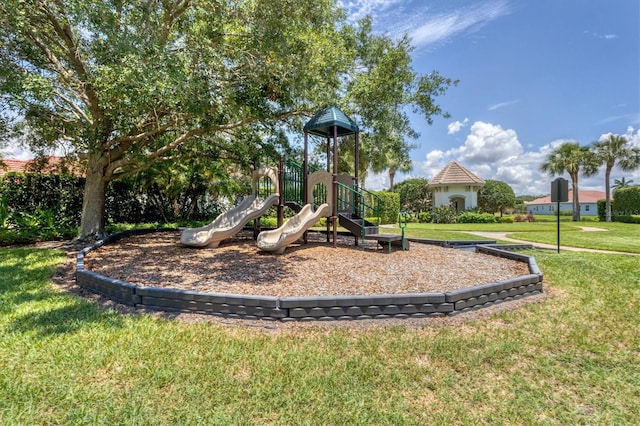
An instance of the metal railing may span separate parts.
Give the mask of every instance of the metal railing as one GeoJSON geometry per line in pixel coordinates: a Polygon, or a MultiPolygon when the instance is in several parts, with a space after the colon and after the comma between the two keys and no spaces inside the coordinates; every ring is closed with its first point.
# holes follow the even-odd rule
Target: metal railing
{"type": "Polygon", "coordinates": [[[375,218],[375,225],[379,227],[380,221],[380,199],[376,194],[363,188],[351,187],[338,182],[338,211],[341,212],[355,213],[363,220],[361,228],[361,237],[364,241],[365,233],[365,224],[367,220],[375,218]]]}

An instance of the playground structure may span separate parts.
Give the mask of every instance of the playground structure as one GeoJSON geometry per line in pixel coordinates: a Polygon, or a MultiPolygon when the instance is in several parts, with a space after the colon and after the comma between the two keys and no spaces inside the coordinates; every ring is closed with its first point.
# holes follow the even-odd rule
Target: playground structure
{"type": "Polygon", "coordinates": [[[312,200],[312,202],[304,205],[296,215],[292,217],[279,227],[277,229],[264,231],[259,234],[257,240],[257,245],[261,250],[273,252],[277,254],[283,254],[287,246],[301,238],[306,231],[311,227],[316,224],[321,217],[327,217],[331,215],[331,205],[325,201],[331,200],[333,188],[330,184],[331,176],[328,172],[317,170],[308,177],[307,200],[312,200]],[[324,202],[316,207],[314,193],[317,186],[322,184],[323,188],[319,188],[320,194],[324,195],[324,202]]]}
{"type": "Polygon", "coordinates": [[[252,195],[238,206],[222,214],[210,224],[204,227],[184,230],[181,239],[181,244],[198,247],[217,247],[220,241],[231,237],[241,230],[246,223],[261,216],[271,207],[278,204],[278,229],[263,231],[257,237],[257,245],[261,250],[282,254],[288,245],[306,236],[306,231],[323,217],[327,217],[327,242],[333,241],[333,247],[337,247],[337,228],[339,224],[353,234],[357,246],[360,239],[376,240],[381,244],[386,243],[390,253],[392,244],[399,243],[403,250],[408,249],[408,244],[403,236],[392,234],[380,234],[378,225],[367,221],[367,217],[380,217],[380,201],[376,194],[359,187],[358,173],[359,157],[359,145],[358,126],[337,107],[329,107],[319,112],[304,127],[304,158],[302,164],[281,160],[278,169],[262,169],[253,172],[252,195]],[[354,163],[354,176],[338,172],[338,137],[353,136],[355,140],[354,163]],[[327,170],[311,170],[308,160],[309,135],[326,138],[327,170]],[[284,207],[291,207],[297,214],[284,222],[284,207]],[[264,200],[258,196],[262,193],[271,193],[264,200]],[[267,177],[267,182],[260,182],[260,177],[267,177]]]}
{"type": "Polygon", "coordinates": [[[278,179],[276,172],[270,168],[261,168],[253,172],[252,177],[252,194],[244,199],[239,205],[221,214],[211,223],[203,227],[186,229],[182,232],[180,242],[184,245],[196,247],[209,247],[214,248],[218,246],[222,240],[229,238],[240,232],[248,222],[261,216],[271,207],[277,204],[279,200],[278,179]],[[276,189],[274,193],[265,198],[260,197],[258,189],[258,183],[261,177],[266,177],[271,180],[276,189]]]}

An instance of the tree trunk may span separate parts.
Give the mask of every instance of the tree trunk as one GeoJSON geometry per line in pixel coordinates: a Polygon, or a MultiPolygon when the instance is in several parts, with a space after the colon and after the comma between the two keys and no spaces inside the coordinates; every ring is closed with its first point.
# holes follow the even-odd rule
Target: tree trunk
{"type": "Polygon", "coordinates": [[[605,196],[606,204],[605,202],[606,212],[606,222],[611,222],[612,220],[611,210],[610,189],[610,177],[612,166],[611,168],[608,164],[605,171],[605,190],[606,194],[605,196]]]}
{"type": "Polygon", "coordinates": [[[390,168],[389,171],[389,178],[390,184],[389,191],[392,192],[394,191],[394,182],[396,170],[395,168],[390,168]]]}
{"type": "MultiPolygon", "coordinates": [[[[572,198],[573,202],[573,221],[580,221],[580,211],[578,182],[578,178],[577,174],[571,176],[572,180],[572,190],[573,194],[572,198]]],[[[557,213],[560,214],[560,212],[557,213]]]]}
{"type": "Polygon", "coordinates": [[[99,240],[105,238],[105,196],[107,180],[104,175],[105,159],[99,154],[95,156],[90,155],[89,160],[84,191],[80,232],[78,239],[83,240],[99,240]]]}

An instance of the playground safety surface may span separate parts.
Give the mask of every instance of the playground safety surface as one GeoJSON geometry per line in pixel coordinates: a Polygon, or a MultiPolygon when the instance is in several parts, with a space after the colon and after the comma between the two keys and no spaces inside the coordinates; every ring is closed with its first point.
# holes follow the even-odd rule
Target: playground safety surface
{"type": "Polygon", "coordinates": [[[444,292],[530,274],[525,263],[484,254],[412,242],[410,251],[395,251],[390,254],[373,242],[365,242],[365,247],[355,247],[353,238],[340,236],[337,248],[326,242],[326,235],[310,233],[308,243],[299,242],[291,246],[280,256],[259,251],[248,233],[224,242],[216,249],[196,249],[179,245],[180,232],[174,231],[131,236],[101,247],[88,253],[85,259],[86,269],[140,286],[165,287],[206,292],[243,294],[283,297],[294,296],[361,295],[444,292]]]}

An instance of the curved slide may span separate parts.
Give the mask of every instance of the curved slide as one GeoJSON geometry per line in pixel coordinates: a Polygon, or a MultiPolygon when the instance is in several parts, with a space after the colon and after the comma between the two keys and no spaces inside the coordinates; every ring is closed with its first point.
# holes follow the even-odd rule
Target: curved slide
{"type": "Polygon", "coordinates": [[[221,214],[211,224],[197,228],[189,228],[182,231],[180,242],[184,245],[196,247],[207,247],[216,248],[222,240],[229,238],[236,234],[243,228],[246,223],[263,215],[269,208],[278,203],[279,199],[279,194],[272,194],[266,199],[258,198],[254,195],[247,197],[237,206],[221,214]]]}
{"type": "Polygon", "coordinates": [[[258,235],[257,246],[264,251],[274,252],[277,254],[283,254],[287,246],[288,246],[300,238],[306,230],[313,226],[321,217],[331,216],[331,211],[330,204],[321,204],[314,212],[312,204],[306,204],[299,213],[292,217],[285,223],[281,227],[274,230],[264,231],[258,235]]]}

